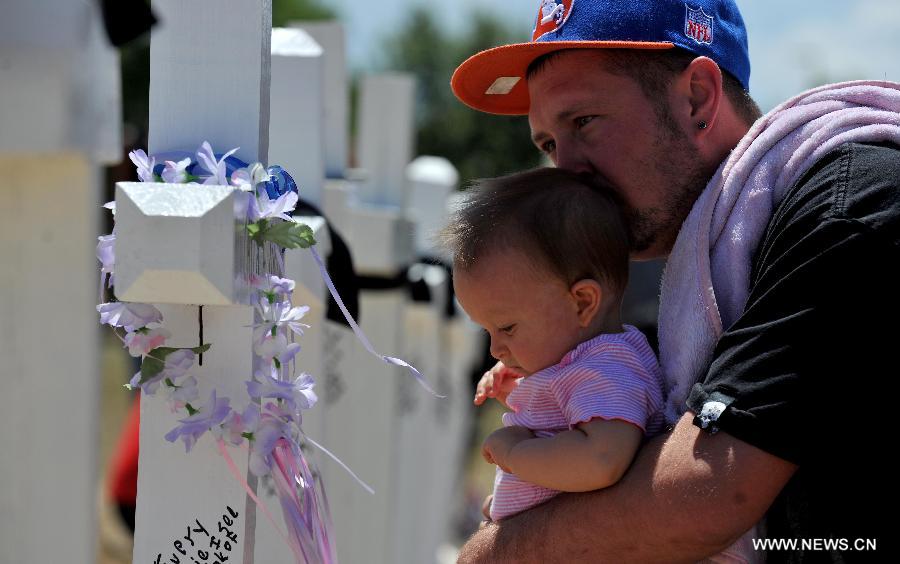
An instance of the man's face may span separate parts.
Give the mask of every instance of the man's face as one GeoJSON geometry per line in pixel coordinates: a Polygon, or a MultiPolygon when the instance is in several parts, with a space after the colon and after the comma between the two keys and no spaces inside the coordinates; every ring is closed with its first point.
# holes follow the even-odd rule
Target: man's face
{"type": "Polygon", "coordinates": [[[667,111],[661,117],[634,79],[606,72],[603,65],[603,50],[571,50],[560,53],[529,79],[530,108],[529,117],[533,142],[560,168],[591,175],[600,185],[607,186],[619,195],[625,206],[625,217],[633,239],[632,259],[648,259],[666,256],[671,249],[680,226],[711,175],[710,167],[702,162],[696,147],[667,111]]]}

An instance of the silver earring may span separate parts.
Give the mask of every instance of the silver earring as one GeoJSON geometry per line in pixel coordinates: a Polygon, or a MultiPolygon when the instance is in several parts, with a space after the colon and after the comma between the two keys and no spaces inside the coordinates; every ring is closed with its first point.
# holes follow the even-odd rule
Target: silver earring
{"type": "Polygon", "coordinates": [[[708,126],[707,122],[703,121],[700,121],[698,124],[698,129],[703,130],[707,128],[708,126]]]}

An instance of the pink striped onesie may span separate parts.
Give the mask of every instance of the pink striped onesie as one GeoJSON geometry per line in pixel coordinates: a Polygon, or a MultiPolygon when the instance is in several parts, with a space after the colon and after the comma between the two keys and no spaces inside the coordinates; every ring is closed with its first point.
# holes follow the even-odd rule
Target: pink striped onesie
{"type": "MultiPolygon", "coordinates": [[[[634,327],[626,325],[623,333],[603,334],[582,343],[565,355],[559,363],[520,380],[516,389],[509,394],[507,402],[513,411],[503,414],[503,426],[523,426],[532,430],[536,437],[547,438],[595,418],[624,420],[641,428],[647,436],[659,433],[664,427],[664,383],[657,360],[644,335],[634,327]]],[[[490,511],[492,521],[502,519],[544,502],[561,492],[529,483],[497,467],[493,500],[490,511]]]]}

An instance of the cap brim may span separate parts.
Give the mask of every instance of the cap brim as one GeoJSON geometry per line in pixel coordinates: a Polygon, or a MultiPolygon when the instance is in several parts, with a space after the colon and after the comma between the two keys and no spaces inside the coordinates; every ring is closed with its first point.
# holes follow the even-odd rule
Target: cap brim
{"type": "Polygon", "coordinates": [[[587,41],[546,41],[505,45],[486,50],[471,56],[456,69],[451,79],[451,87],[455,95],[466,105],[483,112],[504,115],[524,115],[528,113],[530,101],[525,76],[527,68],[535,59],[550,52],[568,49],[666,49],[675,47],[671,42],[588,41],[587,41]]]}

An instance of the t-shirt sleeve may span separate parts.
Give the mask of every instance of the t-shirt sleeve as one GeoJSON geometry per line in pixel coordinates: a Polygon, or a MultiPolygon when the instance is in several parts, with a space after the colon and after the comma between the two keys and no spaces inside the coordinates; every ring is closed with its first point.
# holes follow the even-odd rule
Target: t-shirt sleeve
{"type": "Polygon", "coordinates": [[[654,386],[658,386],[653,377],[633,356],[627,354],[616,359],[594,360],[565,367],[551,385],[551,389],[562,410],[564,416],[570,427],[597,418],[609,420],[617,419],[632,423],[646,432],[650,416],[659,411],[662,403],[661,394],[655,392],[654,386]]]}
{"type": "Polygon", "coordinates": [[[694,386],[686,404],[697,415],[694,424],[720,430],[790,462],[802,464],[814,449],[822,450],[834,425],[866,425],[866,409],[878,395],[894,337],[898,308],[900,249],[900,169],[897,149],[849,144],[822,161],[793,188],[776,211],[755,259],[748,304],[740,318],[725,331],[715,350],[712,364],[704,378],[694,386]]]}

